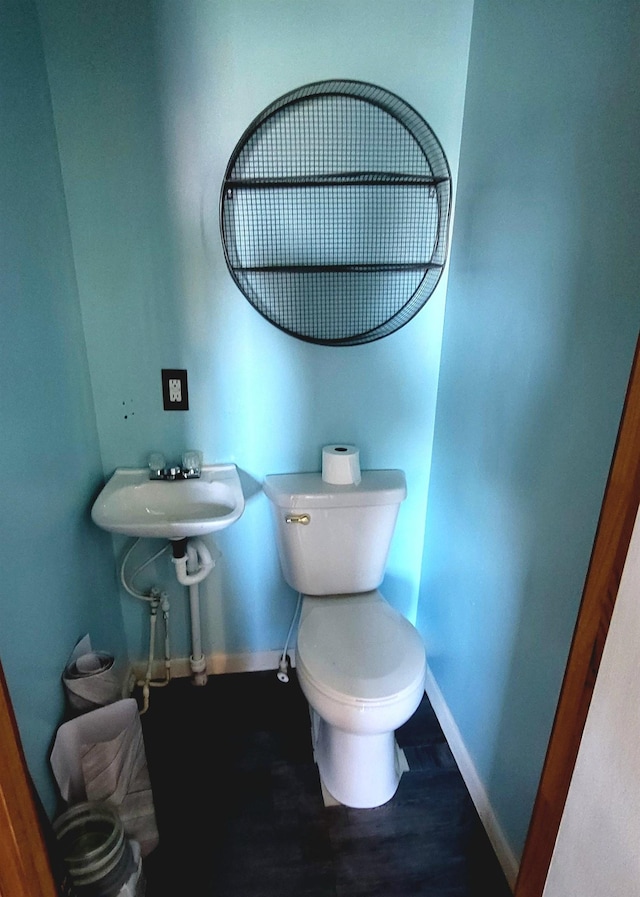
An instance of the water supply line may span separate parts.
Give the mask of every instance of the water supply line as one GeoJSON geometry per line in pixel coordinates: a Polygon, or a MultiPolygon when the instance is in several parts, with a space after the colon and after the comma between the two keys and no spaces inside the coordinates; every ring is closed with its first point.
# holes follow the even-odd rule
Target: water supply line
{"type": "Polygon", "coordinates": [[[150,687],[162,687],[168,684],[171,676],[169,646],[168,641],[169,602],[167,594],[164,592],[150,601],[150,629],[148,663],[144,679],[135,681],[137,686],[142,687],[143,705],[140,711],[141,716],[149,709],[150,687]],[[154,659],[156,625],[158,609],[160,607],[162,611],[165,631],[165,678],[161,680],[152,680],[152,671],[154,659]]]}
{"type": "Polygon", "coordinates": [[[125,554],[120,571],[120,579],[124,589],[132,596],[149,603],[150,621],[149,650],[146,671],[144,678],[135,681],[135,685],[142,688],[143,704],[140,715],[147,712],[149,705],[151,687],[162,687],[167,685],[171,678],[171,662],[169,628],[169,616],[170,606],[167,593],[154,586],[150,588],[148,593],[139,592],[133,584],[137,575],[159,557],[168,550],[169,545],[164,546],[137,568],[127,582],[126,565],[132,553],[140,539],[136,539],[125,554]],[[164,653],[165,675],[164,679],[152,679],[156,634],[156,628],[158,608],[162,610],[164,629],[164,653]]]}
{"type": "Polygon", "coordinates": [[[202,539],[196,538],[172,541],[173,555],[172,560],[175,566],[178,582],[189,589],[192,652],[189,659],[192,675],[192,681],[194,685],[205,685],[207,681],[206,659],[202,650],[201,639],[199,583],[203,581],[216,564],[202,539]]]}
{"type": "Polygon", "coordinates": [[[302,595],[299,591],[297,602],[286,639],[282,654],[279,663],[277,677],[279,681],[285,684],[289,682],[289,675],[290,659],[287,653],[290,639],[300,610],[302,598],[302,595]]]}
{"type": "Polygon", "coordinates": [[[169,544],[164,545],[161,549],[141,564],[137,568],[131,576],[129,582],[127,582],[126,575],[126,565],[133,551],[141,540],[138,537],[131,545],[125,555],[120,570],[120,578],[123,588],[132,596],[145,601],[152,601],[154,588],[150,589],[148,593],[143,593],[135,589],[133,585],[134,579],[149,565],[169,549],[169,544]]]}

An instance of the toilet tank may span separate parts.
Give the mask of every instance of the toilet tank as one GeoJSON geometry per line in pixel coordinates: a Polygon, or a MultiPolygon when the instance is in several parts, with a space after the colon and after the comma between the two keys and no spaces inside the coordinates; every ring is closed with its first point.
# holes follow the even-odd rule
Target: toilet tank
{"type": "Polygon", "coordinates": [[[400,470],[363,470],[359,485],[336,485],[325,483],[320,473],[270,475],[265,478],[264,490],[271,503],[275,523],[278,551],[283,575],[291,587],[305,595],[325,595],[363,592],[376,589],[382,581],[399,508],[406,495],[405,474],[400,470]]]}

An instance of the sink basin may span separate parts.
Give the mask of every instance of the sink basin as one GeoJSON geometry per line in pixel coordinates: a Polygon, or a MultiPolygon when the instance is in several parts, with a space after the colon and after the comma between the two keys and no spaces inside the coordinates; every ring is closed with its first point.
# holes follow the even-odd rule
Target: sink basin
{"type": "Polygon", "coordinates": [[[200,478],[170,481],[149,479],[149,469],[118,468],[101,491],[92,508],[91,515],[94,522],[105,530],[135,537],[179,539],[202,535],[223,529],[235,522],[244,511],[244,498],[236,466],[232,464],[203,465],[200,478]]]}

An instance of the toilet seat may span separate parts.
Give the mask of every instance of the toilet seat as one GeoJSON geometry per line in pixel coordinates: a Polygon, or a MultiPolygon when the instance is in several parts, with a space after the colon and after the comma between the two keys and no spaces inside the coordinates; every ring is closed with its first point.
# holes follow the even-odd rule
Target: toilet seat
{"type": "Polygon", "coordinates": [[[395,704],[409,694],[423,687],[426,665],[425,649],[419,633],[405,617],[389,605],[380,593],[376,590],[352,595],[323,597],[304,596],[303,612],[298,632],[296,663],[312,685],[320,692],[336,702],[362,708],[395,704]]]}

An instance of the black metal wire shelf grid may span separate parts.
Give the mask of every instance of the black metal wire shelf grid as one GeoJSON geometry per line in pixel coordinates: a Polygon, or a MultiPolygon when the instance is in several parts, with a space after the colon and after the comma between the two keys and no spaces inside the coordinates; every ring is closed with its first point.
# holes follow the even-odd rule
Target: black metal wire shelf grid
{"type": "Polygon", "coordinates": [[[325,345],[349,346],[372,342],[396,331],[414,317],[435,290],[446,260],[451,199],[451,177],[444,151],[432,130],[420,115],[397,96],[367,83],[341,80],[319,82],[295,90],[272,103],[251,124],[238,143],[227,166],[220,199],[220,228],[227,267],[239,288],[254,308],[275,326],[300,339],[325,345]]]}

